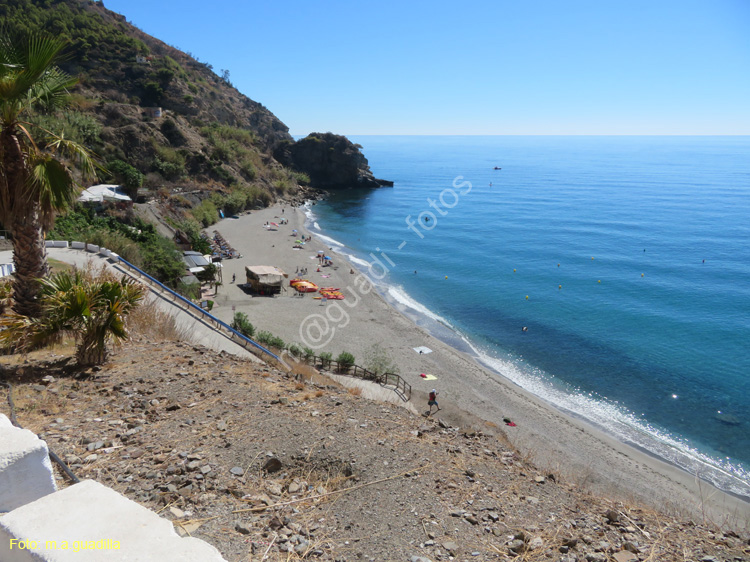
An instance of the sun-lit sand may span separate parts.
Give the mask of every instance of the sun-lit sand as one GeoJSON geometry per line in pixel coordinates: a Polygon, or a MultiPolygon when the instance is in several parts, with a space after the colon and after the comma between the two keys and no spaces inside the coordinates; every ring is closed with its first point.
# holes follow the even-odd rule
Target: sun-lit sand
{"type": "Polygon", "coordinates": [[[750,503],[721,492],[671,465],[616,441],[583,421],[568,416],[531,395],[508,380],[482,367],[471,357],[436,339],[387,303],[360,272],[317,238],[315,231],[304,231],[304,209],[281,205],[222,221],[207,230],[220,232],[244,257],[223,261],[223,284],[219,289],[213,314],[230,323],[235,311],[246,313],[257,330],[266,330],[286,341],[314,348],[316,352],[329,351],[335,357],[344,350],[355,355],[357,364],[365,366],[375,343],[385,349],[401,375],[413,388],[412,405],[420,412],[427,411],[427,391],[438,388],[441,410],[439,416],[456,425],[487,431],[487,421],[503,428],[510,442],[539,467],[595,491],[656,506],[683,510],[698,518],[706,516],[718,524],[727,520],[750,527],[750,503]],[[276,265],[290,275],[285,284],[286,290],[274,297],[252,295],[243,290],[246,265],[276,265]],[[345,300],[324,302],[314,299],[312,293],[298,298],[287,284],[301,267],[309,271],[304,277],[321,286],[340,288],[346,296],[345,300]],[[317,253],[322,250],[333,259],[333,267],[318,267],[317,253]],[[300,249],[293,248],[298,237],[292,235],[294,230],[314,238],[300,249]],[[412,349],[421,346],[430,348],[432,353],[420,354],[412,349]],[[504,417],[512,419],[517,427],[503,426],[504,417]],[[436,375],[436,380],[424,381],[420,373],[436,375]],[[276,221],[280,226],[270,231],[263,225],[276,221]],[[279,224],[282,218],[288,219],[288,225],[279,224]]]}

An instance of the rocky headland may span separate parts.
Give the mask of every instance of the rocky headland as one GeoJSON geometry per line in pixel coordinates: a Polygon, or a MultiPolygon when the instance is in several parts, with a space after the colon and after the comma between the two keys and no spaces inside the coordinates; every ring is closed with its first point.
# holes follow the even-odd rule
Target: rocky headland
{"type": "Polygon", "coordinates": [[[274,151],[275,158],[284,165],[308,175],[313,187],[324,189],[337,189],[357,187],[373,188],[378,187],[392,187],[394,182],[375,178],[364,155],[361,151],[362,146],[353,143],[344,136],[329,133],[312,133],[306,137],[295,142],[285,141],[278,143],[274,151]]]}

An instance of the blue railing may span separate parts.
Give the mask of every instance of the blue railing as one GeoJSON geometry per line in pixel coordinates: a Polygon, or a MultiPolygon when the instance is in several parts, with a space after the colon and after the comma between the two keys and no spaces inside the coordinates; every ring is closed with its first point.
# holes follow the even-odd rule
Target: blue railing
{"type": "Polygon", "coordinates": [[[229,325],[210,314],[194,303],[167,287],[157,280],[137,267],[122,258],[118,256],[118,260],[129,268],[134,270],[151,282],[159,286],[160,288],[169,293],[175,298],[204,315],[208,317],[219,325],[249,344],[266,354],[281,362],[282,360],[276,355],[256,342],[248,338],[234,329],[229,325]]]}

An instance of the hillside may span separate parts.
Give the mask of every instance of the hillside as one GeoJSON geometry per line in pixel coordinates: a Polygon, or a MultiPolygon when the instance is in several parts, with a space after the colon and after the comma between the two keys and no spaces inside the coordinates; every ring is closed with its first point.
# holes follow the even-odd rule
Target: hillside
{"type": "MultiPolygon", "coordinates": [[[[44,33],[67,39],[68,43],[63,69],[81,79],[73,93],[73,107],[61,114],[33,116],[33,120],[91,146],[113,173],[106,180],[125,184],[134,196],[159,200],[164,216],[174,224],[192,216],[205,226],[218,219],[217,208],[230,215],[248,208],[262,207],[277,199],[294,199],[310,180],[304,166],[288,159],[283,166],[273,155],[278,144],[295,145],[286,125],[261,104],[234,89],[225,71],[220,77],[211,66],[139,30],[120,15],[106,9],[102,1],[78,0],[9,0],[0,4],[0,16],[10,31],[44,33]]],[[[335,161],[346,167],[353,157],[356,174],[369,174],[369,167],[356,146],[347,141],[344,158],[335,161]]],[[[324,177],[317,177],[320,186],[331,187],[324,177]]]]}
{"type": "MultiPolygon", "coordinates": [[[[677,515],[665,515],[629,502],[615,502],[587,492],[587,474],[568,475],[539,470],[515,452],[498,426],[469,418],[424,419],[396,405],[367,401],[321,375],[301,382],[279,371],[186,343],[159,340],[153,333],[143,333],[121,348],[103,369],[77,370],[67,348],[36,352],[27,358],[2,357],[4,378],[13,384],[19,422],[41,435],[80,478],[94,478],[174,521],[177,529],[201,538],[218,547],[227,560],[292,560],[309,559],[337,561],[536,560],[608,562],[750,560],[748,537],[733,533],[731,522],[689,521],[677,515]]],[[[8,411],[4,386],[0,392],[0,411],[8,411]]]]}

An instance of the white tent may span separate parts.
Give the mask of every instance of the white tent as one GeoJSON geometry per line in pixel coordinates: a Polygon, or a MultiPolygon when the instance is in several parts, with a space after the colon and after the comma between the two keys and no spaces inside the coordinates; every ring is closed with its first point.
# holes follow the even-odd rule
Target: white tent
{"type": "Polygon", "coordinates": [[[122,191],[122,187],[118,185],[106,184],[101,184],[99,185],[91,186],[82,192],[78,199],[81,202],[132,202],[131,198],[122,191]]]}

